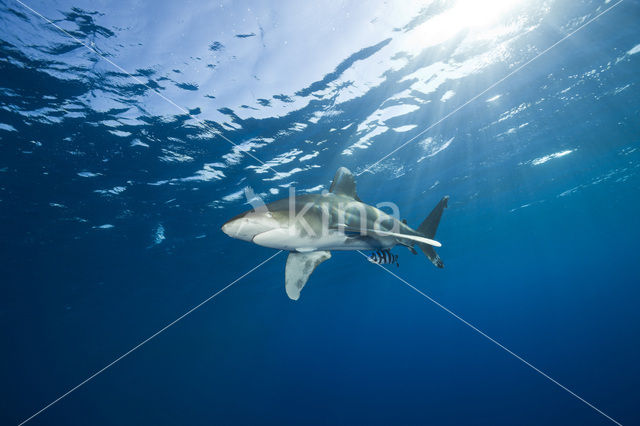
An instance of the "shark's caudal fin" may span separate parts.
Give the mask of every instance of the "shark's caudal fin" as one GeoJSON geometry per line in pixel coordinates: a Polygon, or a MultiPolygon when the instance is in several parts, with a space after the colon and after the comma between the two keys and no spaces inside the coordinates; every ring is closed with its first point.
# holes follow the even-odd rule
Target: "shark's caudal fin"
{"type": "Polygon", "coordinates": [[[290,252],[286,262],[285,277],[285,289],[289,298],[293,300],[298,300],[302,289],[308,280],[311,274],[318,265],[331,257],[330,251],[315,251],[307,253],[290,252]]]}
{"type": "MultiPolygon", "coordinates": [[[[444,196],[425,220],[421,224],[416,231],[426,238],[431,239],[435,237],[437,228],[439,224],[443,211],[447,207],[449,196],[444,196]]],[[[418,245],[425,255],[430,259],[433,264],[439,268],[443,268],[444,264],[436,252],[432,245],[422,243],[418,241],[418,245]]]]}

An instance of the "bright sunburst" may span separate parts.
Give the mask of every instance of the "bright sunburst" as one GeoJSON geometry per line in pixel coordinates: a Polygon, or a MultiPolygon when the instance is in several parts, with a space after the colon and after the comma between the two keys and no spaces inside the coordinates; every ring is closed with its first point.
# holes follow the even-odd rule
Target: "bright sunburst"
{"type": "Polygon", "coordinates": [[[410,50],[417,50],[442,43],[464,30],[481,31],[504,25],[505,21],[517,8],[522,7],[528,0],[458,0],[451,8],[435,16],[411,31],[407,40],[407,44],[410,50]]]}

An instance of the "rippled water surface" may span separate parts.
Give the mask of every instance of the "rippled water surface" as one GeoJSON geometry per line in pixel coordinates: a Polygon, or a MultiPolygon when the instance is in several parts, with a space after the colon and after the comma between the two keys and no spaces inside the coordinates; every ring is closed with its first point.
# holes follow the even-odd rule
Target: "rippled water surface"
{"type": "MultiPolygon", "coordinates": [[[[219,230],[223,222],[249,208],[244,193],[248,187],[268,203],[296,192],[326,191],[338,166],[357,173],[358,194],[366,203],[395,202],[410,225],[417,226],[444,194],[451,197],[438,232],[445,269],[435,269],[425,258],[396,247],[401,266],[393,271],[622,424],[639,424],[640,258],[638,254],[640,199],[640,2],[631,0],[356,2],[152,2],[1,0],[0,7],[0,235],[1,260],[0,335],[2,339],[0,421],[16,425],[274,253],[269,249],[229,238],[219,230]]],[[[31,420],[32,424],[613,424],[609,420],[356,253],[344,251],[318,267],[297,303],[285,297],[284,252],[103,373],[31,420]]]]}

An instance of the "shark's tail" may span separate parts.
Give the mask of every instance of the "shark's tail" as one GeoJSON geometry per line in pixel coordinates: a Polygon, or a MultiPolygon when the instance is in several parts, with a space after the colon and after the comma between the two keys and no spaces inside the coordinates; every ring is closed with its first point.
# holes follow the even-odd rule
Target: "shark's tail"
{"type": "MultiPolygon", "coordinates": [[[[449,196],[444,196],[425,220],[421,224],[417,229],[418,234],[430,239],[434,239],[436,232],[438,226],[444,209],[447,207],[449,196]]],[[[435,251],[433,246],[423,243],[418,243],[418,245],[423,252],[437,268],[443,268],[444,264],[438,255],[435,251]]]]}

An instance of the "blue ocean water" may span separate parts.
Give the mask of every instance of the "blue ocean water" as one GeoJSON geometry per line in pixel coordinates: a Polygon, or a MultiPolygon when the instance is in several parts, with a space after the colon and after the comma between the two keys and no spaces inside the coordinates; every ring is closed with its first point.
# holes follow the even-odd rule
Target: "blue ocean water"
{"type": "MultiPolygon", "coordinates": [[[[424,257],[396,247],[401,266],[392,271],[622,424],[639,424],[640,258],[638,254],[640,199],[640,1],[616,1],[358,2],[137,2],[1,0],[0,13],[0,233],[1,261],[0,334],[2,338],[0,423],[21,422],[276,252],[228,237],[219,230],[224,221],[249,208],[243,194],[248,186],[268,203],[287,196],[290,186],[300,193],[328,189],[337,167],[345,166],[357,174],[358,194],[366,203],[395,202],[410,225],[417,226],[444,194],[451,197],[437,233],[445,269],[437,269],[424,257]]],[[[356,252],[337,252],[314,272],[299,301],[290,301],[284,292],[284,252],[31,420],[28,424],[100,425],[253,424],[608,424],[612,422],[356,252]]]]}

